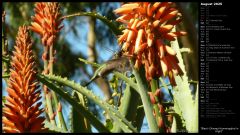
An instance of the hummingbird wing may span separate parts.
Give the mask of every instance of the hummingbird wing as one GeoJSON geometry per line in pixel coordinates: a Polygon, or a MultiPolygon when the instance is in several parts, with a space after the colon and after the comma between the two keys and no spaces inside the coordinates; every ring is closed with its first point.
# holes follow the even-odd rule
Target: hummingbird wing
{"type": "Polygon", "coordinates": [[[85,84],[85,86],[89,85],[90,83],[99,77],[103,77],[107,75],[113,71],[115,71],[113,70],[121,72],[126,70],[127,68],[126,69],[127,64],[129,67],[129,60],[125,57],[120,57],[122,58],[113,59],[106,62],[99,67],[95,72],[93,76],[88,83],[85,84]]]}

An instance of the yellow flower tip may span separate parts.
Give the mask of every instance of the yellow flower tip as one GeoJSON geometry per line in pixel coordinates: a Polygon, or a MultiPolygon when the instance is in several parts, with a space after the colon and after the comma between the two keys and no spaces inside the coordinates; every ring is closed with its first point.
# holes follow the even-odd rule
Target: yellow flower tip
{"type": "Polygon", "coordinates": [[[134,65],[135,70],[136,69],[139,69],[142,63],[141,64],[141,59],[137,59],[134,65]]]}
{"type": "Polygon", "coordinates": [[[53,41],[55,40],[55,36],[53,34],[51,37],[47,39],[46,45],[49,46],[53,45],[53,41]]]}
{"type": "Polygon", "coordinates": [[[170,55],[175,56],[176,54],[176,52],[170,47],[166,45],[164,47],[164,51],[168,53],[170,55]]]}
{"type": "Polygon", "coordinates": [[[157,20],[153,22],[153,26],[155,29],[158,25],[159,27],[160,22],[161,21],[157,20]]]}
{"type": "Polygon", "coordinates": [[[176,9],[175,11],[173,11],[168,14],[161,19],[160,18],[160,23],[164,23],[164,22],[169,20],[173,18],[174,16],[175,18],[178,12],[176,9]]]}
{"type": "Polygon", "coordinates": [[[123,52],[124,51],[127,51],[129,46],[130,46],[130,43],[129,42],[125,42],[122,47],[123,52]]]}
{"type": "Polygon", "coordinates": [[[137,3],[131,3],[127,4],[124,4],[120,7],[124,8],[128,8],[126,7],[131,8],[136,8],[140,5],[137,3]]]}
{"type": "Polygon", "coordinates": [[[127,14],[133,12],[133,10],[137,8],[136,6],[135,8],[129,7],[123,7],[119,8],[115,10],[114,11],[115,14],[127,14]]]}
{"type": "Polygon", "coordinates": [[[161,3],[160,2],[156,2],[152,5],[151,12],[155,12],[156,9],[160,7],[161,3]]]}
{"type": "Polygon", "coordinates": [[[35,22],[31,22],[31,26],[29,26],[29,30],[30,29],[37,33],[41,35],[43,35],[43,30],[41,26],[37,23],[35,22]]]}
{"type": "Polygon", "coordinates": [[[172,73],[173,72],[175,76],[179,74],[177,69],[172,69],[172,73]]]}
{"type": "Polygon", "coordinates": [[[151,47],[153,43],[154,36],[151,32],[149,35],[148,33],[147,43],[149,47],[151,47]]]}
{"type": "Polygon", "coordinates": [[[164,77],[166,76],[168,71],[167,64],[164,58],[161,60],[160,61],[161,64],[162,70],[164,77]]]}
{"type": "Polygon", "coordinates": [[[179,32],[181,36],[183,36],[187,35],[187,32],[183,31],[181,31],[179,32]]]}
{"type": "Polygon", "coordinates": [[[141,28],[138,32],[137,37],[135,44],[135,49],[134,53],[136,53],[139,49],[140,45],[142,42],[142,38],[144,30],[142,29],[141,28]]]}
{"type": "Polygon", "coordinates": [[[6,133],[21,133],[19,131],[10,127],[3,127],[3,131],[6,133]]]}

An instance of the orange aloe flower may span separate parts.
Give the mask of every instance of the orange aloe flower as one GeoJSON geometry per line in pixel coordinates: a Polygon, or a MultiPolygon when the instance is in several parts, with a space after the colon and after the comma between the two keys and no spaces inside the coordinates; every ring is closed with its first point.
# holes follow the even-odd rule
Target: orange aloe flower
{"type": "Polygon", "coordinates": [[[26,25],[19,28],[18,34],[16,40],[15,51],[13,51],[13,55],[12,59],[10,72],[10,76],[7,89],[8,95],[6,98],[7,102],[3,108],[3,116],[2,120],[3,124],[3,131],[9,133],[37,132],[46,130],[42,127],[44,126],[43,122],[45,119],[44,117],[40,117],[44,109],[39,109],[42,103],[37,101],[41,100],[40,99],[40,91],[38,83],[36,79],[36,72],[34,59],[33,54],[31,50],[32,45],[32,41],[28,33],[26,25]]]}
{"type": "Polygon", "coordinates": [[[63,25],[60,26],[61,23],[63,19],[59,18],[61,17],[60,10],[60,4],[56,2],[37,2],[35,5],[35,16],[32,16],[32,18],[33,22],[32,22],[30,27],[29,28],[40,35],[42,39],[42,44],[46,46],[52,46],[56,38],[57,33],[63,28],[63,25]]]}
{"type": "Polygon", "coordinates": [[[186,32],[182,31],[174,32],[170,32],[176,24],[180,23],[181,19],[181,15],[178,10],[173,6],[176,5],[172,2],[156,2],[152,3],[148,2],[133,2],[124,4],[119,8],[113,11],[121,16],[116,20],[125,24],[126,24],[126,28],[123,32],[123,34],[118,37],[119,44],[122,44],[122,49],[126,55],[136,56],[135,64],[134,67],[138,69],[141,65],[145,65],[146,77],[148,81],[155,77],[165,76],[169,76],[171,84],[176,86],[175,80],[173,75],[183,75],[182,71],[178,64],[178,60],[176,56],[176,52],[172,48],[167,45],[167,42],[175,40],[176,37],[186,35],[186,32]]]}

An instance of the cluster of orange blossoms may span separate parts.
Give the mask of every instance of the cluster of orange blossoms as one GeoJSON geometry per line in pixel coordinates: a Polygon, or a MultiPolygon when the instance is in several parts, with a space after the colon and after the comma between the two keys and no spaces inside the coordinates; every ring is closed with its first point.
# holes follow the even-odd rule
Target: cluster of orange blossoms
{"type": "Polygon", "coordinates": [[[128,27],[123,31],[123,34],[119,36],[118,40],[119,44],[123,44],[121,49],[128,55],[135,55],[136,59],[134,67],[138,69],[141,65],[145,66],[147,80],[149,81],[153,78],[162,76],[169,76],[170,81],[172,85],[176,85],[175,80],[173,75],[183,75],[182,71],[178,64],[178,60],[176,56],[176,52],[164,42],[169,41],[174,41],[176,37],[186,35],[186,32],[182,31],[175,32],[171,32],[175,25],[181,22],[181,15],[178,10],[174,6],[175,4],[171,2],[156,2],[152,3],[148,2],[133,2],[124,4],[119,8],[113,11],[121,16],[116,20],[123,23],[128,27]]]}
{"type": "Polygon", "coordinates": [[[57,33],[63,28],[63,25],[60,26],[61,23],[63,19],[59,18],[61,17],[60,11],[60,7],[59,3],[53,2],[37,2],[35,6],[35,16],[32,17],[33,22],[32,22],[30,27],[29,28],[35,32],[41,35],[42,39],[42,44],[48,46],[54,45],[53,44],[54,40],[55,41],[57,33]]]}
{"type": "Polygon", "coordinates": [[[38,83],[36,79],[36,72],[34,59],[33,54],[31,50],[32,45],[32,41],[28,33],[26,25],[19,28],[18,34],[16,40],[16,47],[14,45],[15,51],[13,51],[13,55],[11,64],[12,68],[10,70],[10,77],[8,83],[7,91],[9,95],[5,97],[7,102],[3,108],[3,116],[2,120],[3,124],[3,131],[7,133],[13,133],[34,132],[39,132],[45,130],[43,129],[44,125],[43,122],[45,119],[44,117],[40,117],[40,115],[43,111],[43,109],[39,109],[41,102],[37,102],[40,100],[40,91],[38,83]]]}

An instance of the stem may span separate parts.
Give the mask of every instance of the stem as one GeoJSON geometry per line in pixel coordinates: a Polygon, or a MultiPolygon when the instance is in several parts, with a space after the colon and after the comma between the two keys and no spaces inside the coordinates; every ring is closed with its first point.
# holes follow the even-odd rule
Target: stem
{"type": "Polygon", "coordinates": [[[77,58],[79,59],[79,61],[86,63],[84,64],[89,64],[93,66],[94,67],[100,67],[100,64],[94,63],[96,62],[91,62],[87,60],[81,58],[77,58]]]}
{"type": "MultiPolygon", "coordinates": [[[[48,59],[50,59],[49,64],[49,74],[52,75],[53,73],[53,64],[54,60],[53,47],[53,43],[50,47],[49,54],[50,54],[50,58],[48,59]]],[[[60,127],[62,127],[66,132],[67,130],[66,124],[63,117],[62,110],[59,110],[58,112],[57,110],[57,115],[59,120],[59,123],[58,123],[60,127]]],[[[58,110],[58,105],[59,101],[57,96],[55,92],[53,91],[51,91],[52,95],[53,95],[53,99],[56,111],[57,109],[58,110]]]]}
{"type": "MultiPolygon", "coordinates": [[[[151,81],[151,89],[154,94],[156,90],[157,88],[158,90],[158,83],[156,79],[157,78],[153,78],[151,81]]],[[[158,100],[158,98],[155,99],[158,100]]]]}
{"type": "MultiPolygon", "coordinates": [[[[156,96],[154,94],[156,90],[158,87],[158,83],[156,79],[154,77],[151,81],[151,90],[155,100],[156,100],[156,103],[153,105],[156,116],[156,120],[160,119],[158,118],[162,118],[162,117],[159,111],[160,111],[157,104],[160,104],[160,102],[156,96]]],[[[164,130],[161,126],[159,130],[160,132],[164,132],[164,130]]]]}
{"type": "MultiPolygon", "coordinates": [[[[5,22],[5,16],[6,14],[4,10],[2,10],[2,15],[4,15],[4,17],[2,21],[2,27],[3,25],[2,30],[2,56],[3,56],[2,58],[4,59],[4,58],[8,58],[8,62],[7,59],[5,59],[7,61],[2,60],[4,61],[2,61],[3,63],[2,62],[3,66],[3,70],[4,74],[10,74],[10,64],[9,60],[8,47],[8,40],[7,42],[5,27],[6,27],[5,22]]],[[[6,82],[7,84],[8,79],[6,76],[4,79],[6,82]]]]}
{"type": "MultiPolygon", "coordinates": [[[[153,115],[153,107],[150,101],[150,99],[148,95],[147,90],[148,90],[147,83],[143,74],[142,75],[143,71],[140,71],[140,73],[133,68],[133,74],[135,75],[138,86],[138,91],[141,97],[144,108],[144,109],[146,116],[149,126],[151,132],[159,132],[159,131],[156,120],[155,119],[153,115]]],[[[142,66],[140,69],[140,70],[142,69],[143,70],[142,66]]]]}
{"type": "MultiPolygon", "coordinates": [[[[159,108],[158,109],[158,104],[162,104],[162,102],[163,101],[159,100],[158,99],[154,94],[156,90],[157,88],[158,90],[158,78],[153,78],[151,81],[151,88],[155,101],[156,99],[156,104],[154,104],[154,108],[156,116],[156,120],[158,120],[160,117],[162,119],[166,126],[166,116],[165,118],[164,114],[161,114],[159,108]]],[[[160,127],[160,132],[165,132],[165,131],[164,127],[160,127]]]]}
{"type": "MultiPolygon", "coordinates": [[[[47,111],[47,115],[49,116],[51,124],[53,124],[55,127],[56,125],[55,119],[52,119],[53,114],[54,116],[52,105],[52,103],[49,91],[47,87],[48,86],[43,85],[44,90],[44,94],[46,101],[47,111]]],[[[44,65],[44,74],[48,74],[48,59],[47,61],[48,57],[48,46],[44,46],[44,52],[43,56],[44,54],[46,58],[43,59],[44,65]]]]}

